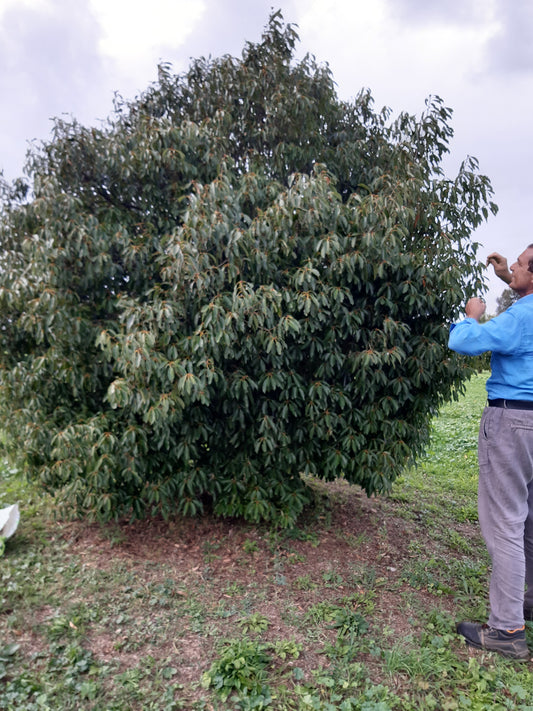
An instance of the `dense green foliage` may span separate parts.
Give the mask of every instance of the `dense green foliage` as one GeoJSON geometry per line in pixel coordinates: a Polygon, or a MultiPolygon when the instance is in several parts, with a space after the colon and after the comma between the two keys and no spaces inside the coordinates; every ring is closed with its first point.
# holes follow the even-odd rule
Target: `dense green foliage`
{"type": "Polygon", "coordinates": [[[159,80],[131,104],[118,100],[113,114],[102,128],[86,128],[73,121],[57,120],[52,140],[28,156],[31,198],[25,197],[22,182],[3,186],[0,293],[1,318],[0,425],[30,474],[75,510],[104,518],[126,514],[138,517],[157,511],[196,514],[208,503],[221,515],[290,522],[308,501],[305,474],[329,480],[342,475],[371,493],[386,490],[401,470],[426,445],[431,415],[458,390],[470,371],[462,359],[446,350],[447,323],[462,302],[480,289],[482,277],[471,232],[494,207],[488,178],[478,174],[475,161],[468,158],[455,179],[446,179],[440,165],[453,132],[448,123],[451,113],[438,98],[430,100],[420,119],[403,113],[392,121],[389,110],[374,112],[368,91],[347,104],[336,96],[332,76],[309,56],[297,63],[293,57],[297,34],[274,13],[259,44],[247,44],[241,57],[193,61],[188,72],[175,77],[161,65],[159,80]]]}

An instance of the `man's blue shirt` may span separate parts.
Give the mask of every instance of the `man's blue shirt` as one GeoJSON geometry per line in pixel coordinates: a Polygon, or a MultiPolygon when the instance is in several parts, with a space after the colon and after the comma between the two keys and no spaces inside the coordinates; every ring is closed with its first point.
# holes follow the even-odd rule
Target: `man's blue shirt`
{"type": "Polygon", "coordinates": [[[489,399],[529,400],[533,401],[533,293],[521,298],[500,315],[483,324],[479,324],[475,319],[469,318],[451,326],[448,345],[453,350],[459,353],[472,356],[478,355],[491,350],[491,375],[487,382],[487,391],[489,399]]]}

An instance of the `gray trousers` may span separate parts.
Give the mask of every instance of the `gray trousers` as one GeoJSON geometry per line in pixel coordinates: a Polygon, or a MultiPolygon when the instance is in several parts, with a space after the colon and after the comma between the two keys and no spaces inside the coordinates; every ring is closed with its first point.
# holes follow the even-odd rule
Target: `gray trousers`
{"type": "Polygon", "coordinates": [[[492,571],[490,583],[490,613],[488,624],[496,629],[505,630],[515,629],[524,625],[523,606],[533,608],[533,411],[486,407],[481,420],[478,444],[479,467],[478,508],[480,526],[492,563],[492,571]]]}

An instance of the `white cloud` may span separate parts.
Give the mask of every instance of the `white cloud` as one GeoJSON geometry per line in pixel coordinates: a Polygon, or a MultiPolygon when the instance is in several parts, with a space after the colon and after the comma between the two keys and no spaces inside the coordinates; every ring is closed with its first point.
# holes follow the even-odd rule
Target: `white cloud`
{"type": "Polygon", "coordinates": [[[51,118],[71,113],[84,121],[95,119],[103,104],[111,105],[112,91],[106,96],[106,67],[96,51],[98,28],[87,9],[85,2],[73,3],[69,0],[39,0],[16,2],[3,0],[0,22],[0,92],[5,110],[0,113],[0,165],[10,177],[20,173],[28,142],[34,139],[45,139],[52,128],[51,118]]]}
{"type": "Polygon", "coordinates": [[[390,15],[412,26],[414,24],[419,25],[438,24],[453,25],[478,24],[485,21],[488,14],[494,14],[496,10],[495,4],[499,0],[446,0],[446,2],[434,2],[426,0],[388,0],[388,9],[390,15]]]}
{"type": "Polygon", "coordinates": [[[139,68],[149,67],[152,71],[159,61],[165,58],[160,56],[162,48],[167,46],[180,47],[206,13],[206,0],[149,0],[90,0],[90,5],[102,29],[102,34],[99,44],[101,53],[113,59],[121,73],[133,75],[139,68]]]}
{"type": "Polygon", "coordinates": [[[406,23],[404,14],[391,14],[391,7],[399,7],[384,0],[348,3],[344,4],[341,23],[335,8],[338,4],[332,1],[314,0],[297,0],[301,14],[299,21],[300,34],[320,60],[328,61],[342,96],[353,96],[363,87],[369,87],[379,103],[390,105],[395,110],[415,110],[423,105],[424,98],[430,94],[444,95],[455,90],[459,81],[468,75],[473,76],[483,69],[485,47],[498,28],[488,4],[483,18],[478,17],[478,23],[406,23]]]}
{"type": "Polygon", "coordinates": [[[0,21],[3,15],[9,10],[13,8],[22,9],[32,8],[34,9],[39,8],[43,8],[50,5],[50,0],[2,0],[0,7],[0,21]]]}
{"type": "Polygon", "coordinates": [[[501,72],[524,73],[533,71],[533,4],[528,0],[516,0],[512,2],[505,0],[495,0],[500,21],[499,31],[493,39],[489,47],[490,53],[490,63],[491,69],[501,72]]]}

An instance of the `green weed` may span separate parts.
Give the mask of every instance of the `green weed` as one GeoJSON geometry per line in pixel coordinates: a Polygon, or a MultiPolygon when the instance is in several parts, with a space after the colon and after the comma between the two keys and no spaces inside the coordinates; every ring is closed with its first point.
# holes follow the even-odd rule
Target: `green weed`
{"type": "Polygon", "coordinates": [[[270,693],[266,684],[267,675],[266,670],[271,660],[267,645],[245,639],[235,639],[224,643],[219,657],[212,665],[209,671],[204,673],[202,677],[202,686],[207,689],[212,687],[224,702],[234,692],[241,694],[257,696],[266,699],[270,697],[270,693]]]}
{"type": "Polygon", "coordinates": [[[295,580],[294,585],[295,588],[301,590],[311,590],[316,588],[319,584],[314,582],[309,574],[305,574],[307,575],[300,576],[295,580]]]}
{"type": "Polygon", "coordinates": [[[254,632],[259,633],[267,630],[270,624],[269,620],[263,615],[257,612],[244,619],[240,620],[239,624],[244,631],[250,632],[254,632]]]}
{"type": "Polygon", "coordinates": [[[258,551],[259,547],[258,542],[252,539],[246,539],[243,544],[243,550],[247,553],[253,553],[258,551]]]}

